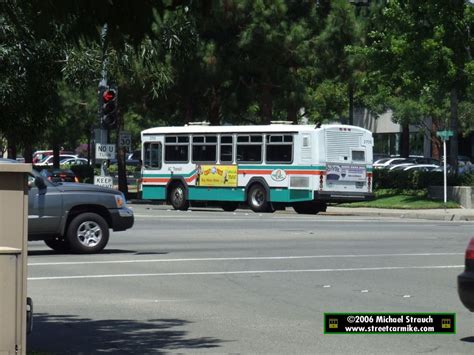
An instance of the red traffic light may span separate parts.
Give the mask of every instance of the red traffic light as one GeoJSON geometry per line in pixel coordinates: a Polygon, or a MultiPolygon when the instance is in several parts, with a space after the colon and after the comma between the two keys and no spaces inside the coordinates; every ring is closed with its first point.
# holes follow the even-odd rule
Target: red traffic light
{"type": "Polygon", "coordinates": [[[104,92],[102,96],[104,101],[106,103],[114,99],[116,95],[115,90],[108,90],[104,91],[104,92]]]}

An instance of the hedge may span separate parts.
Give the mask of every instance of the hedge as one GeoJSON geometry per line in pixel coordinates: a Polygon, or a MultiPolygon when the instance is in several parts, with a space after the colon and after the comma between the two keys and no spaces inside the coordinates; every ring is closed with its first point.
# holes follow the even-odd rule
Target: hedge
{"type": "MultiPolygon", "coordinates": [[[[396,170],[392,171],[384,169],[374,169],[373,173],[374,185],[373,185],[375,189],[411,189],[416,190],[425,189],[431,186],[439,186],[443,185],[443,172],[428,172],[396,170]]],[[[465,174],[456,176],[454,175],[448,175],[447,182],[449,186],[470,186],[474,185],[474,174],[465,174]]]]}

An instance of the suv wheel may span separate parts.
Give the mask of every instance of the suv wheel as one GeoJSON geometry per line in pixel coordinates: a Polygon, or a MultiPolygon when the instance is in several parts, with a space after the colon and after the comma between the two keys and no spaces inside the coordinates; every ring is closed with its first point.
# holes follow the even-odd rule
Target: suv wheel
{"type": "Polygon", "coordinates": [[[108,225],[104,218],[95,213],[82,213],[75,217],[74,218],[69,225],[67,230],[66,239],[69,243],[72,250],[77,253],[96,253],[102,250],[108,242],[109,236],[109,230],[108,225]]]}

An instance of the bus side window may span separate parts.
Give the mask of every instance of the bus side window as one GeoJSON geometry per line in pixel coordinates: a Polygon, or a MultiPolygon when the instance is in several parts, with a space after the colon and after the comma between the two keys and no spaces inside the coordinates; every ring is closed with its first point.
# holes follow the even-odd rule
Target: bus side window
{"type": "Polygon", "coordinates": [[[220,162],[223,163],[232,163],[233,161],[233,137],[231,136],[221,136],[220,139],[220,162]]]}
{"type": "Polygon", "coordinates": [[[204,136],[193,136],[192,141],[192,163],[216,163],[217,159],[217,136],[209,135],[204,136]]]}
{"type": "Polygon", "coordinates": [[[293,162],[293,137],[290,135],[266,135],[266,163],[286,163],[288,164],[293,162]]]}
{"type": "Polygon", "coordinates": [[[262,163],[262,149],[263,137],[260,135],[238,135],[237,138],[237,162],[246,163],[262,163]]]}
{"type": "Polygon", "coordinates": [[[144,164],[145,168],[152,169],[160,169],[162,164],[162,152],[161,143],[145,143],[144,148],[144,164]]]}
{"type": "Polygon", "coordinates": [[[165,136],[165,163],[187,163],[189,160],[189,136],[165,136]]]}

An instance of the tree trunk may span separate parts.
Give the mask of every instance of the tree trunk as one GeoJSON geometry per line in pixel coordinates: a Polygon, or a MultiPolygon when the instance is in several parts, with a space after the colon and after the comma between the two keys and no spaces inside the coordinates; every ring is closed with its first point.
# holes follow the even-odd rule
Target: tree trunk
{"type": "Polygon", "coordinates": [[[188,97],[190,96],[186,96],[184,99],[185,122],[183,123],[187,124],[193,121],[193,113],[192,100],[188,97]]]}
{"type": "Polygon", "coordinates": [[[23,156],[25,160],[25,163],[32,163],[32,159],[33,151],[32,145],[29,143],[25,145],[23,152],[23,156]]]}
{"type": "Polygon", "coordinates": [[[93,131],[92,128],[88,129],[86,133],[87,135],[87,160],[88,160],[87,164],[90,165],[91,163],[91,148],[92,150],[91,137],[92,133],[90,132],[94,132],[93,131]]]}
{"type": "Polygon", "coordinates": [[[10,137],[7,138],[8,143],[7,148],[7,155],[8,159],[16,159],[17,153],[16,142],[14,138],[10,137]]]}
{"type": "Polygon", "coordinates": [[[59,168],[59,163],[60,147],[58,143],[53,143],[53,168],[59,168]]]}
{"type": "Polygon", "coordinates": [[[349,110],[349,125],[353,125],[354,123],[354,87],[352,81],[350,81],[348,86],[348,90],[349,110]]]}
{"type": "Polygon", "coordinates": [[[219,125],[220,123],[220,98],[219,89],[215,87],[213,87],[211,96],[211,100],[209,110],[209,121],[211,125],[219,125]]]}
{"type": "Polygon", "coordinates": [[[298,124],[298,114],[297,116],[298,111],[296,107],[292,105],[290,105],[287,110],[287,120],[293,122],[294,124],[298,124]]]}
{"type": "Polygon", "coordinates": [[[267,124],[271,123],[272,119],[272,104],[273,104],[272,100],[271,85],[269,84],[263,84],[262,87],[262,91],[260,100],[261,116],[263,119],[264,123],[268,123],[267,124]]]}
{"type": "Polygon", "coordinates": [[[127,174],[126,170],[125,147],[119,147],[119,143],[120,131],[123,130],[123,117],[120,112],[117,112],[119,121],[117,127],[117,133],[116,135],[117,139],[116,148],[117,154],[118,176],[118,188],[126,197],[128,194],[127,174]]]}
{"type": "Polygon", "coordinates": [[[455,174],[457,174],[458,168],[458,92],[456,87],[451,88],[450,107],[450,129],[453,133],[453,135],[450,139],[449,164],[453,167],[455,174]]]}
{"type": "Polygon", "coordinates": [[[441,144],[442,144],[438,137],[437,138],[436,133],[438,130],[438,126],[437,122],[433,118],[431,133],[431,151],[432,149],[431,155],[434,159],[441,160],[441,144]]]}
{"type": "Polygon", "coordinates": [[[402,130],[400,144],[400,153],[401,157],[403,157],[407,158],[409,155],[410,150],[409,143],[409,124],[403,124],[402,126],[402,130]]]}

